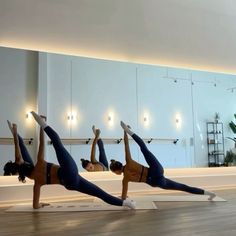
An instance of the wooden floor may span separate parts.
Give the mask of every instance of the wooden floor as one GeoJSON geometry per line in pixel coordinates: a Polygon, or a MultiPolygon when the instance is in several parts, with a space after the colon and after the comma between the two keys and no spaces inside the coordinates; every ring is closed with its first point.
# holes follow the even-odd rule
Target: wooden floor
{"type": "Polygon", "coordinates": [[[227,202],[162,202],[156,203],[159,209],[155,210],[111,212],[80,212],[34,213],[5,213],[6,207],[0,209],[0,236],[21,235],[40,235],[49,236],[92,235],[108,235],[143,235],[147,236],[152,235],[167,236],[191,236],[195,235],[236,236],[236,189],[216,190],[217,195],[227,200],[227,202]]]}

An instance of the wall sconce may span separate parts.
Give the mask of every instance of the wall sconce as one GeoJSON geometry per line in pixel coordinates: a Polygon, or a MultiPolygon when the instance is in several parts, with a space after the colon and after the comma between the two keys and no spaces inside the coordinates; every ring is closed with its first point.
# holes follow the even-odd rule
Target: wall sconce
{"type": "Polygon", "coordinates": [[[114,114],[113,113],[109,113],[107,117],[108,124],[109,126],[113,126],[114,124],[114,114]]]}
{"type": "Polygon", "coordinates": [[[32,118],[32,116],[31,112],[27,112],[26,115],[26,119],[28,119],[32,118]]]}
{"type": "Polygon", "coordinates": [[[150,123],[150,119],[148,114],[144,114],[143,119],[143,123],[145,127],[148,127],[150,123]]]}
{"type": "Polygon", "coordinates": [[[77,119],[77,115],[73,112],[72,113],[68,113],[67,118],[68,122],[71,123],[75,123],[77,119]]]}
{"type": "Polygon", "coordinates": [[[178,130],[181,126],[181,122],[182,124],[181,119],[181,118],[179,114],[175,116],[176,129],[177,128],[178,130]]]}
{"type": "Polygon", "coordinates": [[[67,117],[68,121],[70,121],[74,120],[74,116],[72,115],[68,115],[67,117]]]}
{"type": "Polygon", "coordinates": [[[28,106],[21,115],[24,120],[25,118],[25,124],[28,128],[33,127],[31,126],[35,124],[33,117],[31,113],[32,110],[36,110],[30,106],[28,106]]]}

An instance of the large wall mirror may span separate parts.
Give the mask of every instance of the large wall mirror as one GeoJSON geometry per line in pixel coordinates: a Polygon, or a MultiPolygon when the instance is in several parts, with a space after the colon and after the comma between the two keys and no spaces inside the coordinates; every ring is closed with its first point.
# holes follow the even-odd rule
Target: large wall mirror
{"type": "MultiPolygon", "coordinates": [[[[33,138],[33,142],[26,145],[35,161],[37,150],[37,127],[34,121],[26,114],[31,110],[38,110],[46,115],[48,123],[55,129],[64,140],[66,147],[76,161],[80,171],[85,171],[81,165],[80,158],[90,159],[91,146],[94,135],[92,129],[93,125],[101,129],[101,137],[104,141],[108,162],[113,158],[125,163],[124,153],[123,132],[120,126],[120,120],[127,122],[146,142],[151,151],[156,155],[165,168],[180,168],[203,167],[208,166],[207,136],[206,121],[214,121],[215,112],[220,113],[220,120],[224,125],[224,135],[231,137],[232,133],[228,125],[236,110],[235,100],[236,96],[235,90],[229,90],[236,86],[236,76],[223,74],[130,63],[96,59],[0,47],[0,120],[1,156],[0,163],[1,167],[0,174],[3,174],[3,165],[9,160],[14,160],[14,147],[5,139],[12,138],[6,123],[8,119],[18,124],[21,135],[26,139],[33,138]]],[[[130,139],[130,147],[134,159],[145,165],[145,161],[136,144],[130,139]]],[[[57,162],[52,145],[47,141],[46,159],[51,162],[57,162]]],[[[232,141],[225,139],[225,151],[229,150],[233,145],[232,141]]],[[[99,159],[99,151],[97,146],[96,155],[99,159]]]]}

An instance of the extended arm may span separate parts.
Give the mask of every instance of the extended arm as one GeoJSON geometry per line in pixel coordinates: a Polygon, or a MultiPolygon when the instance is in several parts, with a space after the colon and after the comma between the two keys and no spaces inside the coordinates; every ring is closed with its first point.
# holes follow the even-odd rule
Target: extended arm
{"type": "Polygon", "coordinates": [[[33,192],[33,207],[34,209],[38,209],[38,208],[42,207],[39,202],[40,196],[40,190],[41,186],[35,183],[34,185],[33,192]]]}
{"type": "Polygon", "coordinates": [[[19,144],[17,129],[17,125],[15,124],[13,124],[12,128],[14,141],[15,151],[15,162],[16,164],[20,164],[24,162],[21,152],[19,144]]]}
{"type": "Polygon", "coordinates": [[[96,146],[98,138],[98,136],[96,135],[92,144],[91,152],[90,159],[92,163],[97,163],[98,161],[97,162],[95,155],[96,157],[96,146]]]}
{"type": "Polygon", "coordinates": [[[43,131],[42,127],[40,127],[39,142],[39,148],[37,157],[37,161],[39,162],[43,162],[44,160],[45,143],[44,136],[44,129],[43,131]]]}
{"type": "Polygon", "coordinates": [[[130,162],[132,160],[130,151],[129,146],[128,136],[126,132],[124,130],[124,137],[125,151],[125,155],[126,163],[130,162]]]}
{"type": "Polygon", "coordinates": [[[127,197],[128,187],[128,181],[124,178],[123,177],[122,186],[122,195],[121,197],[124,201],[127,197]]]}
{"type": "MultiPolygon", "coordinates": [[[[40,126],[39,142],[39,147],[37,159],[38,162],[43,162],[44,160],[45,144],[45,140],[44,131],[42,127],[40,126]]],[[[46,122],[46,117],[41,115],[41,116],[46,122]]]]}
{"type": "Polygon", "coordinates": [[[92,163],[96,163],[99,161],[97,161],[95,156],[96,154],[96,145],[99,138],[100,132],[100,130],[99,129],[95,129],[94,125],[93,127],[93,131],[95,135],[95,137],[92,145],[90,159],[92,163]]]}
{"type": "Polygon", "coordinates": [[[45,203],[41,203],[39,202],[40,198],[40,193],[41,185],[40,185],[36,183],[34,184],[33,193],[33,208],[35,209],[42,208],[42,207],[50,205],[51,204],[45,203]]]}

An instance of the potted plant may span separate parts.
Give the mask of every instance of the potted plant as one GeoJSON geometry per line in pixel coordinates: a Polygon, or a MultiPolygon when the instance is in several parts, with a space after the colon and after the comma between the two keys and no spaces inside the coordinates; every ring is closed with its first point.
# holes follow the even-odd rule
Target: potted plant
{"type": "Polygon", "coordinates": [[[224,161],[225,166],[230,166],[234,165],[234,163],[236,160],[236,154],[233,153],[231,149],[230,151],[227,151],[226,154],[224,161]]]}
{"type": "MultiPolygon", "coordinates": [[[[234,134],[236,134],[236,125],[232,120],[229,124],[230,127],[234,134]]],[[[234,118],[236,119],[236,114],[234,114],[234,118]]]]}
{"type": "MultiPolygon", "coordinates": [[[[229,126],[234,134],[236,135],[236,125],[232,120],[229,124],[229,126]]],[[[235,142],[233,143],[235,144],[234,147],[234,151],[235,153],[236,145],[236,137],[230,138],[232,137],[226,137],[229,139],[235,142]]],[[[236,119],[236,114],[234,114],[234,118],[236,119]]]]}

